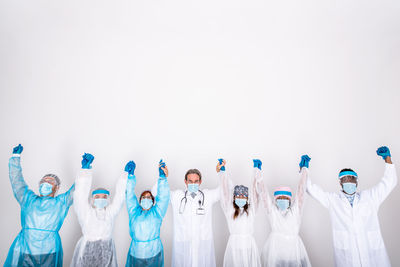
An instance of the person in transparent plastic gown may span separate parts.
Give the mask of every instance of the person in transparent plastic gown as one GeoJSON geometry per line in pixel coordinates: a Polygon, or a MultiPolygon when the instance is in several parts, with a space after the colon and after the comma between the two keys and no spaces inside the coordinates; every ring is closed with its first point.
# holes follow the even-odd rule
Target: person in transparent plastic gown
{"type": "Polygon", "coordinates": [[[76,266],[88,266],[117,267],[117,259],[115,245],[112,237],[114,222],[124,203],[127,180],[128,173],[124,172],[118,180],[116,186],[115,195],[111,203],[108,190],[101,188],[94,190],[89,203],[88,198],[92,183],[92,169],[83,167],[78,173],[75,183],[74,199],[75,203],[74,208],[81,226],[83,235],[77,243],[71,263],[71,267],[76,266]],[[105,203],[100,205],[97,203],[105,203]]]}
{"type": "MultiPolygon", "coordinates": [[[[254,176],[252,191],[248,192],[248,188],[243,186],[237,186],[233,187],[232,180],[228,178],[225,171],[220,168],[226,164],[225,160],[224,162],[217,165],[217,170],[221,186],[221,197],[220,201],[223,212],[224,211],[230,234],[225,253],[223,267],[260,267],[261,265],[259,251],[257,245],[253,236],[254,230],[255,215],[258,207],[259,196],[257,190],[258,184],[262,183],[262,177],[258,175],[254,176]],[[246,204],[242,207],[241,207],[245,202],[236,204],[238,198],[246,200],[246,204]]],[[[255,172],[259,171],[259,169],[255,168],[255,172]]]]}

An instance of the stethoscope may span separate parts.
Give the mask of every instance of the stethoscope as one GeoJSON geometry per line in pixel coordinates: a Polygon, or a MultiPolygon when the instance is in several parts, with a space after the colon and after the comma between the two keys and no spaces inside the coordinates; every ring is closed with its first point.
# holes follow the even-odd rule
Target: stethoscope
{"type": "MultiPolygon", "coordinates": [[[[198,201],[199,205],[199,206],[196,211],[196,214],[199,215],[203,215],[205,214],[204,207],[203,209],[205,198],[204,193],[200,190],[197,191],[202,195],[201,200],[198,201]]],[[[186,206],[187,200],[187,193],[188,191],[186,189],[184,197],[181,200],[179,209],[179,213],[182,214],[183,214],[184,211],[186,206]],[[184,203],[184,205],[181,204],[184,203]]]]}

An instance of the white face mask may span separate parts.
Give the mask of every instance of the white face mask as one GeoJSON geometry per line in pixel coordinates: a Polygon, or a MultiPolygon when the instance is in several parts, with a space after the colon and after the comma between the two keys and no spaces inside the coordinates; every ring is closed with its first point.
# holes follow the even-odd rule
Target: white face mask
{"type": "Polygon", "coordinates": [[[343,190],[346,193],[350,195],[354,194],[356,192],[357,186],[355,183],[348,182],[350,183],[344,183],[342,184],[343,190]]]}
{"type": "Polygon", "coordinates": [[[247,203],[247,199],[239,198],[235,198],[235,203],[238,207],[239,205],[239,208],[243,208],[247,203]]]}
{"type": "Polygon", "coordinates": [[[53,190],[53,185],[47,182],[44,182],[40,184],[39,191],[42,196],[47,196],[51,194],[53,190]]]}
{"type": "Polygon", "coordinates": [[[108,206],[108,199],[102,198],[96,198],[98,199],[94,199],[93,204],[96,208],[101,209],[102,209],[108,206]]]}
{"type": "Polygon", "coordinates": [[[278,208],[282,211],[284,211],[288,209],[290,205],[290,203],[288,199],[276,199],[276,204],[278,208]]]}
{"type": "Polygon", "coordinates": [[[188,191],[191,193],[197,193],[197,192],[199,189],[199,184],[195,183],[189,183],[187,186],[188,191]]]}

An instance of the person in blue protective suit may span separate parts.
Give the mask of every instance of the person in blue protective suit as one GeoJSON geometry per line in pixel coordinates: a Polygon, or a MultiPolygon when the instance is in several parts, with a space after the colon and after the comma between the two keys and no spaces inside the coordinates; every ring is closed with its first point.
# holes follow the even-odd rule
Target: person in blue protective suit
{"type": "Polygon", "coordinates": [[[138,266],[142,267],[149,266],[164,266],[164,261],[163,246],[160,239],[160,229],[162,222],[167,210],[170,198],[170,190],[167,178],[168,176],[168,170],[164,162],[160,161],[159,168],[159,177],[157,187],[157,194],[155,198],[150,191],[144,191],[140,196],[138,201],[134,191],[136,183],[136,178],[134,174],[136,165],[132,162],[126,166],[126,170],[129,174],[127,184],[126,201],[129,217],[130,236],[132,240],[127,258],[126,266],[138,266]]]}
{"type": "Polygon", "coordinates": [[[73,257],[70,266],[73,267],[89,267],[93,266],[112,267],[117,267],[117,260],[116,251],[112,235],[114,226],[114,221],[121,209],[125,201],[125,194],[128,174],[125,171],[118,180],[116,187],[116,191],[112,201],[110,201],[110,192],[103,188],[98,188],[92,191],[89,202],[88,199],[92,182],[92,169],[91,164],[94,158],[91,154],[84,153],[82,163],[82,168],[78,173],[75,184],[74,201],[75,202],[74,209],[82,229],[82,236],[76,245],[73,257]]]}
{"type": "Polygon", "coordinates": [[[60,185],[60,180],[56,175],[52,174],[45,175],[39,182],[39,195],[36,195],[33,191],[29,189],[23,178],[20,157],[23,147],[20,145],[14,148],[12,156],[9,161],[9,176],[14,195],[21,207],[21,221],[22,229],[12,244],[5,262],[4,266],[62,266],[63,262],[63,253],[61,241],[58,231],[60,230],[69,209],[73,202],[73,197],[74,185],[66,192],[60,195],[56,196],[58,190],[60,185]]]}

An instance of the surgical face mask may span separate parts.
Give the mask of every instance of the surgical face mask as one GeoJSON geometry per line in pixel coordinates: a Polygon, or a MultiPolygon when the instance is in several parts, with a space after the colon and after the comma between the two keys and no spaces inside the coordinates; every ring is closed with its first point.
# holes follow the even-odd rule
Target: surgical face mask
{"type": "Polygon", "coordinates": [[[276,202],[277,207],[281,210],[283,211],[289,208],[289,200],[287,199],[277,199],[276,202]]]}
{"type": "Polygon", "coordinates": [[[40,184],[39,191],[42,196],[47,196],[51,194],[53,190],[53,185],[49,183],[45,182],[44,182],[40,184]]]}
{"type": "Polygon", "coordinates": [[[342,184],[343,190],[344,192],[350,195],[354,194],[356,191],[357,185],[354,183],[344,183],[342,184]]]}
{"type": "Polygon", "coordinates": [[[235,204],[241,208],[242,208],[246,205],[247,201],[247,199],[241,198],[235,198],[235,204]]]}
{"type": "Polygon", "coordinates": [[[142,199],[140,203],[141,207],[145,210],[146,210],[150,209],[153,205],[153,201],[151,199],[143,198],[142,199]]]}
{"type": "Polygon", "coordinates": [[[188,187],[188,191],[192,193],[196,193],[199,189],[199,184],[195,183],[191,183],[186,187],[188,187]]]}
{"type": "Polygon", "coordinates": [[[93,204],[96,208],[101,209],[106,208],[104,207],[108,206],[108,199],[102,198],[96,198],[95,200],[94,198],[93,204]]]}

